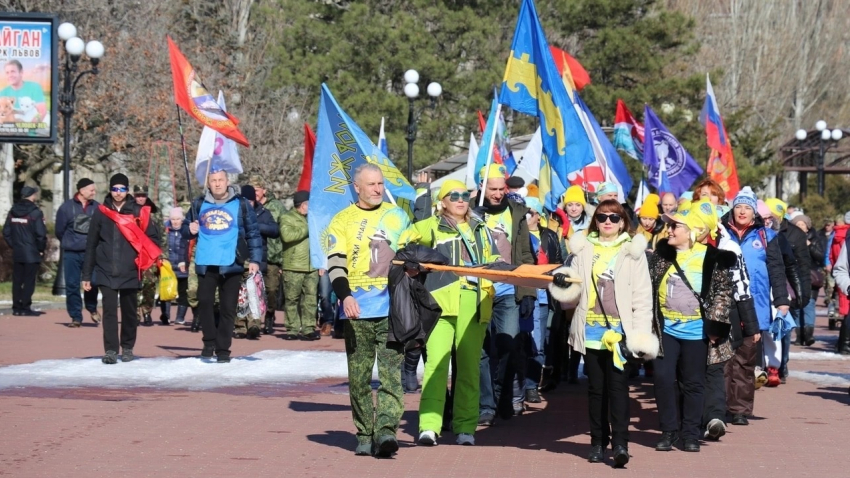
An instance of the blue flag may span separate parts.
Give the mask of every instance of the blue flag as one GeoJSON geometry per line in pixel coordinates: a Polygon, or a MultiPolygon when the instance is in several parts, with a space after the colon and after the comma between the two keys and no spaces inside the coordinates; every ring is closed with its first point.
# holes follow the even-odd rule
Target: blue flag
{"type": "Polygon", "coordinates": [[[644,120],[645,129],[644,134],[644,153],[643,162],[649,169],[648,181],[650,186],[655,187],[658,192],[672,192],[677,198],[692,186],[695,180],[703,174],[703,170],[675,137],[657,117],[650,107],[646,104],[644,120]]]}
{"type": "Polygon", "coordinates": [[[491,152],[493,149],[491,142],[493,135],[493,128],[497,128],[498,120],[496,116],[498,111],[497,104],[497,100],[494,96],[485,129],[482,134],[481,145],[477,155],[473,175],[476,186],[480,186],[482,178],[480,176],[481,169],[485,167],[488,154],[491,154],[490,159],[491,164],[497,161],[491,152]]]}
{"type": "Polygon", "coordinates": [[[341,109],[326,85],[322,83],[322,93],[319,109],[316,147],[313,160],[312,177],[310,192],[310,211],[308,215],[308,221],[311,265],[316,268],[326,268],[327,257],[324,238],[326,228],[337,213],[357,201],[357,195],[354,189],[353,178],[356,168],[367,162],[378,165],[383,172],[386,191],[397,201],[403,200],[414,201],[416,196],[415,190],[397,168],[352,119],[341,109]]]}
{"type": "Polygon", "coordinates": [[[588,137],[574,108],[555,64],[532,0],[523,0],[502,85],[499,101],[517,111],[539,118],[542,132],[543,154],[548,160],[554,175],[558,177],[562,184],[569,184],[567,175],[591,163],[594,157],[588,137]]]}
{"type": "Polygon", "coordinates": [[[504,164],[509,175],[513,175],[517,168],[517,164],[512,152],[509,152],[504,159],[504,164]]]}
{"type": "Polygon", "coordinates": [[[597,157],[597,161],[601,163],[600,159],[604,161],[605,181],[612,182],[618,185],[620,192],[618,199],[623,203],[628,196],[633,185],[632,180],[625,165],[616,149],[602,129],[594,116],[587,106],[576,91],[574,97],[576,106],[581,109],[588,120],[590,127],[588,134],[592,143],[597,143],[602,154],[602,158],[597,157]]]}

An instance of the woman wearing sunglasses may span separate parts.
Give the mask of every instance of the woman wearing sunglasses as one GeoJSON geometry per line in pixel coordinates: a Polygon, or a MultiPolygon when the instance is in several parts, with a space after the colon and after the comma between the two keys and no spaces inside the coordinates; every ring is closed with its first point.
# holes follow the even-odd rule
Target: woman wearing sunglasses
{"type": "MultiPolygon", "coordinates": [[[[425,367],[419,413],[419,444],[432,446],[437,444],[437,437],[442,427],[448,377],[452,348],[455,348],[457,367],[453,390],[453,417],[452,428],[457,437],[457,444],[474,446],[474,437],[479,415],[479,365],[486,328],[491,316],[494,290],[491,282],[471,277],[459,277],[453,273],[435,271],[428,274],[425,285],[442,308],[442,313],[426,343],[428,357],[425,367]]],[[[486,223],[470,210],[470,195],[462,181],[445,181],[437,194],[442,207],[437,214],[414,225],[421,238],[419,244],[433,248],[450,259],[450,265],[475,265],[493,262],[500,258],[486,223]]]]}
{"type": "Polygon", "coordinates": [[[568,243],[573,255],[567,261],[569,267],[558,269],[551,291],[554,298],[569,304],[576,304],[575,314],[570,328],[569,343],[576,351],[585,355],[585,367],[588,377],[589,410],[591,433],[591,450],[587,460],[593,463],[604,461],[604,451],[610,442],[613,446],[614,467],[621,467],[628,463],[629,389],[628,385],[629,365],[620,360],[618,343],[625,335],[631,352],[642,353],[647,360],[656,356],[659,347],[658,338],[653,334],[651,316],[652,305],[651,284],[645,251],[647,243],[643,236],[629,237],[630,220],[623,206],[615,200],[607,200],[599,203],[586,234],[575,234],[568,243]],[[563,287],[562,275],[580,278],[582,282],[563,287]]]}
{"type": "Polygon", "coordinates": [[[663,215],[668,228],[668,238],[659,242],[654,255],[649,260],[649,270],[652,277],[653,327],[661,337],[661,348],[654,362],[654,385],[662,435],[656,446],[657,451],[671,451],[681,437],[684,451],[699,452],[705,397],[706,370],[709,347],[718,348],[730,333],[729,316],[733,301],[732,269],[737,263],[735,254],[704,243],[711,230],[702,215],[692,212],[663,215]],[[677,381],[682,399],[680,411],[676,390],[677,381]]]}

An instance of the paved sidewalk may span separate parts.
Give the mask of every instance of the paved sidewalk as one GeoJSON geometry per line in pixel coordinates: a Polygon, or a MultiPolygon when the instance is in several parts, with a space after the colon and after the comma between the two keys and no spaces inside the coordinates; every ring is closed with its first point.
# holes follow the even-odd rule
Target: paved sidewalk
{"type": "MultiPolygon", "coordinates": [[[[65,388],[0,388],[0,476],[39,477],[359,477],[509,477],[538,478],[559,476],[718,477],[764,476],[768,477],[847,476],[847,468],[839,458],[850,426],[850,398],[846,386],[822,386],[792,377],[786,385],[756,392],[756,416],[749,427],[731,427],[721,442],[704,444],[700,454],[654,452],[657,422],[651,384],[636,379],[632,386],[631,462],[626,470],[612,470],[609,455],[606,465],[585,462],[589,446],[586,385],[561,385],[525,415],[477,432],[475,448],[455,446],[453,434],[442,437],[437,448],[416,447],[418,395],[405,395],[406,409],[399,434],[402,448],[393,461],[353,456],[354,439],[345,380],[327,379],[305,384],[233,387],[202,391],[153,389],[65,388]]],[[[74,357],[99,357],[102,352],[101,329],[90,325],[77,329],[67,329],[65,312],[57,309],[37,318],[0,316],[0,366],[74,357]]],[[[200,336],[183,327],[158,325],[140,329],[136,353],[144,357],[177,357],[198,355],[201,345],[200,336]]],[[[265,336],[259,341],[234,340],[233,355],[240,356],[273,349],[343,351],[342,341],[324,337],[318,342],[290,342],[265,336]]],[[[850,360],[827,356],[827,360],[791,360],[791,372],[829,373],[834,380],[850,381],[850,360]]],[[[819,317],[817,338],[834,342],[836,332],[826,330],[826,317],[819,317]]],[[[822,341],[811,351],[832,351],[822,341]]]]}

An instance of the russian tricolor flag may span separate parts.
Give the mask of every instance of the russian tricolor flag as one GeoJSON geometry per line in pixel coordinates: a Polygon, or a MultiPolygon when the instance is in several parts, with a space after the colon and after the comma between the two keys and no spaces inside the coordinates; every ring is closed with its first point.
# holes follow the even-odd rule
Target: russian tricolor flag
{"type": "Polygon", "coordinates": [[[378,141],[378,146],[381,151],[385,156],[389,157],[388,151],[388,147],[384,129],[384,117],[382,117],[378,141]]]}
{"type": "Polygon", "coordinates": [[[706,167],[709,177],[719,183],[726,193],[726,198],[731,201],[736,196],[740,189],[731,143],[722,120],[717,100],[708,74],[706,74],[706,100],[700,115],[700,122],[705,126],[708,146],[712,150],[706,167]]]}

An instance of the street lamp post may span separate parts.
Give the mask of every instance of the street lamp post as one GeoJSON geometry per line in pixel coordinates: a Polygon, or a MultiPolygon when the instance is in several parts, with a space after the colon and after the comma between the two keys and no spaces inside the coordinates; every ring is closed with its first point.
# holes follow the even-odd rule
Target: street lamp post
{"type": "MultiPolygon", "coordinates": [[[[417,118],[414,112],[414,101],[419,95],[419,88],[418,84],[419,78],[419,74],[416,70],[410,69],[405,72],[404,77],[405,82],[404,93],[408,100],[409,104],[407,134],[406,138],[408,145],[407,172],[411,182],[416,181],[413,177],[413,144],[416,138],[417,124],[417,118]]],[[[432,82],[427,87],[426,91],[430,98],[432,107],[436,106],[436,98],[440,96],[442,92],[442,88],[440,83],[432,82]]]]}
{"type": "MultiPolygon", "coordinates": [[[[843,131],[839,129],[830,130],[827,126],[826,121],[818,120],[815,126],[819,133],[819,143],[817,169],[817,180],[818,194],[823,196],[825,189],[825,154],[830,140],[835,141],[839,141],[843,135],[843,131]]],[[[808,137],[808,132],[803,129],[799,129],[795,134],[796,140],[803,141],[808,137]]],[[[800,186],[805,188],[805,184],[800,186]]]]}
{"type": "MultiPolygon", "coordinates": [[[[58,28],[58,36],[62,41],[65,51],[65,62],[62,70],[63,74],[62,91],[58,94],[59,100],[58,110],[63,116],[64,137],[63,135],[63,201],[68,201],[70,194],[71,120],[75,110],[76,88],[80,79],[87,74],[98,74],[98,64],[104,53],[104,48],[101,42],[94,40],[87,43],[77,36],[77,29],[72,23],[64,22],[58,28]],[[84,52],[87,55],[91,64],[91,69],[77,73],[77,65],[84,52]]],[[[60,247],[60,256],[53,288],[52,295],[65,295],[65,290],[64,272],[62,252],[60,247]]]]}

